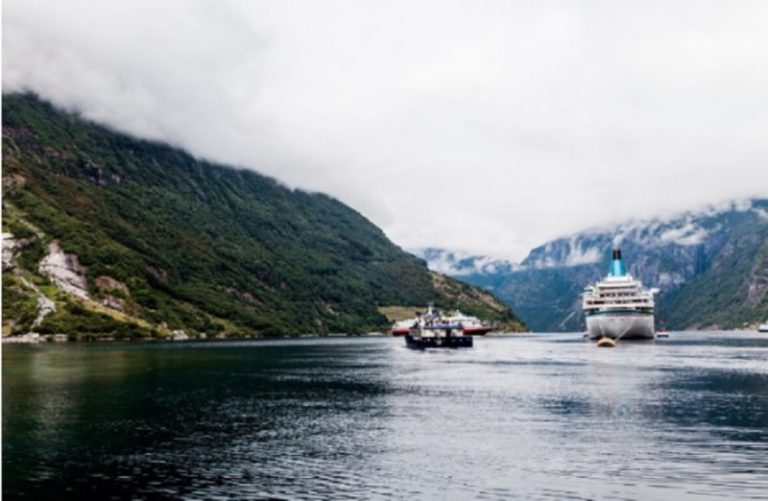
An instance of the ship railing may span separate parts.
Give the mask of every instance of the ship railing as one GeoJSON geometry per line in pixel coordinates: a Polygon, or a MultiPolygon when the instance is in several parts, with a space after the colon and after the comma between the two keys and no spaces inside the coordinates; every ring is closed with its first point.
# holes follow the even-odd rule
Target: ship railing
{"type": "Polygon", "coordinates": [[[586,301],[583,303],[583,307],[588,308],[601,308],[605,307],[612,308],[610,307],[625,308],[650,308],[654,307],[655,303],[651,301],[635,302],[598,302],[586,301]]]}

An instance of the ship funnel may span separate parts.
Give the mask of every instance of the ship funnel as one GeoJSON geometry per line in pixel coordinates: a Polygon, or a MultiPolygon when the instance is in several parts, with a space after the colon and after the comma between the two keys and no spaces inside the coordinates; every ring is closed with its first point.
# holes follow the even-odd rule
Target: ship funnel
{"type": "Polygon", "coordinates": [[[626,275],[626,272],[620,249],[614,249],[612,255],[612,261],[610,271],[610,275],[616,277],[621,277],[626,275]]]}

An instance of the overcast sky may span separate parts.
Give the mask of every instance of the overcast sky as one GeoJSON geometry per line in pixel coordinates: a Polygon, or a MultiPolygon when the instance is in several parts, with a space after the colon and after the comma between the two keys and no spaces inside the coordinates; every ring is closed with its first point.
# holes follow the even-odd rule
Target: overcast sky
{"type": "Polygon", "coordinates": [[[140,137],[169,141],[207,159],[244,166],[275,177],[291,186],[330,193],[363,213],[404,248],[439,247],[519,260],[535,245],[587,227],[688,209],[730,199],[768,194],[768,1],[498,1],[366,1],[76,0],[4,0],[3,5],[3,92],[29,90],[87,117],[140,137]]]}

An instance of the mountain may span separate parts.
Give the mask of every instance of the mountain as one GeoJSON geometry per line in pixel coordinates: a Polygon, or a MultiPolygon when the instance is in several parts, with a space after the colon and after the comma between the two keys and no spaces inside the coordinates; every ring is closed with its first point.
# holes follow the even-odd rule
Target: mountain
{"type": "Polygon", "coordinates": [[[599,279],[606,273],[612,247],[621,246],[631,274],[641,279],[646,286],[661,288],[656,319],[671,329],[712,327],[735,328],[760,322],[768,318],[768,200],[758,199],[719,206],[666,218],[628,222],[611,227],[585,231],[568,237],[554,240],[536,248],[518,265],[477,256],[464,256],[434,249],[422,253],[430,264],[464,280],[492,291],[513,307],[534,331],[582,330],[583,324],[580,308],[580,294],[584,285],[599,279]]]}
{"type": "Polygon", "coordinates": [[[447,275],[456,277],[460,277],[468,275],[488,275],[508,273],[519,267],[507,261],[503,260],[434,248],[421,249],[416,251],[417,255],[428,262],[431,270],[447,275]]]}
{"type": "Polygon", "coordinates": [[[228,336],[347,332],[353,333],[385,328],[388,322],[380,307],[436,304],[446,308],[456,307],[514,329],[524,328],[509,308],[484,291],[429,271],[425,263],[391,243],[381,230],[352,209],[326,195],[289,189],[268,176],[202,161],[168,145],[135,139],[63,112],[31,95],[3,96],[3,333],[21,333],[31,329],[43,334],[126,337],[189,335],[228,336]]]}

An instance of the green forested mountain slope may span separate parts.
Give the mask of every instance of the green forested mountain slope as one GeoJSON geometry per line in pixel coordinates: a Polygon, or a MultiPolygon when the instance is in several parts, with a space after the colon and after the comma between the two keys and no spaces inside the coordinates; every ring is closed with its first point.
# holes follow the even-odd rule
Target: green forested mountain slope
{"type": "Polygon", "coordinates": [[[662,296],[662,312],[667,315],[668,324],[675,327],[704,328],[713,326],[727,328],[740,328],[768,321],[768,223],[763,215],[759,220],[741,222],[728,226],[728,238],[703,270],[688,283],[662,296]]]}
{"type": "Polygon", "coordinates": [[[177,328],[196,333],[239,335],[356,332],[385,327],[387,321],[376,308],[391,305],[423,305],[431,301],[446,307],[457,307],[518,329],[523,328],[511,311],[485,292],[430,273],[423,262],[392,244],[378,228],[352,209],[328,196],[288,189],[272,179],[251,172],[207,163],[166,145],[134,139],[87,122],[28,95],[3,96],[3,232],[13,235],[13,263],[4,264],[4,332],[22,332],[32,327],[36,313],[33,286],[55,303],[56,310],[34,327],[37,332],[129,336],[166,333],[177,328]]]}

